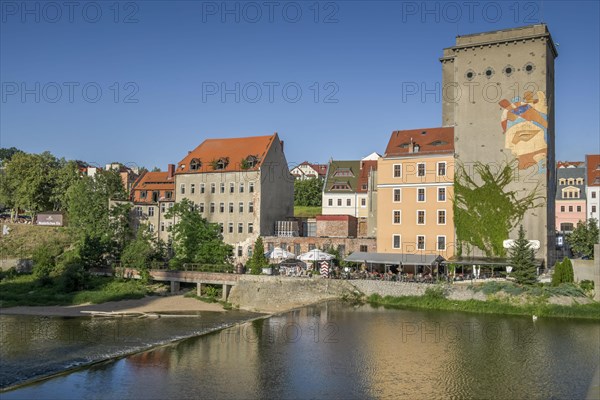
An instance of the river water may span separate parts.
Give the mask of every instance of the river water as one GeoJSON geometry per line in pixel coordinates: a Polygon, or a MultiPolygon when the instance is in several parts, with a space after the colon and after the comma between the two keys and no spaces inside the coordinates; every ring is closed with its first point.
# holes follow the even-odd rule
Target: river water
{"type": "Polygon", "coordinates": [[[90,366],[4,392],[1,400],[61,398],[176,399],[321,398],[346,399],[350,398],[427,399],[433,398],[562,399],[585,398],[600,360],[600,323],[579,320],[546,319],[425,311],[389,309],[330,302],[250,322],[237,322],[257,315],[243,312],[203,313],[196,317],[162,318],[157,319],[49,318],[2,316],[0,376],[3,387],[64,368],[181,337],[206,331],[219,324],[236,324],[229,328],[164,345],[153,349],[90,366]]]}

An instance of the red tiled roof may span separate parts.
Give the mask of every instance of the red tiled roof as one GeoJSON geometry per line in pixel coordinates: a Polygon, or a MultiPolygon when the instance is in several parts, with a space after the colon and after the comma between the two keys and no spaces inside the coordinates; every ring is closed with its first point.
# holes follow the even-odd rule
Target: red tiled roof
{"type": "Polygon", "coordinates": [[[358,186],[356,191],[360,193],[366,193],[369,189],[363,189],[363,185],[368,185],[369,174],[371,170],[377,170],[377,160],[369,160],[365,161],[361,161],[361,168],[359,177],[358,186]]]}
{"type": "Polygon", "coordinates": [[[168,178],[168,172],[145,172],[136,182],[132,190],[174,190],[175,186],[174,177],[168,178]]]}
{"type": "Polygon", "coordinates": [[[587,179],[587,186],[600,186],[600,153],[595,155],[586,155],[587,179]]]}
{"type": "Polygon", "coordinates": [[[410,153],[409,148],[411,142],[419,147],[418,153],[432,154],[439,153],[450,153],[454,151],[454,131],[453,127],[442,127],[438,128],[415,129],[411,130],[395,131],[391,135],[384,157],[397,156],[404,156],[417,153],[410,153]]]}
{"type": "Polygon", "coordinates": [[[259,136],[239,138],[213,139],[208,139],[203,142],[178,163],[175,172],[176,174],[187,173],[199,173],[222,172],[241,171],[245,170],[241,166],[242,160],[250,156],[254,156],[258,158],[258,163],[252,168],[246,170],[255,170],[259,168],[269,149],[275,141],[280,142],[276,133],[268,136],[259,136]],[[227,160],[227,164],[225,168],[216,170],[212,167],[211,163],[222,159],[227,160]],[[201,167],[196,170],[190,170],[190,163],[195,159],[201,161],[201,167]]]}
{"type": "Polygon", "coordinates": [[[327,165],[325,164],[309,164],[319,175],[320,176],[325,176],[327,173],[327,165]]]}
{"type": "Polygon", "coordinates": [[[557,168],[563,168],[571,166],[575,167],[579,167],[584,165],[584,162],[580,161],[557,161],[557,168]]]}

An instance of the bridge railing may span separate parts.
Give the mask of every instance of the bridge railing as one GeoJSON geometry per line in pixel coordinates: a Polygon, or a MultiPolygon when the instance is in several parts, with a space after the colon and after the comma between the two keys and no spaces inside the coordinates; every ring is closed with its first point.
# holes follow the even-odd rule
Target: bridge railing
{"type": "MultiPolygon", "coordinates": [[[[167,262],[153,261],[148,266],[151,270],[174,271],[191,271],[202,272],[225,273],[234,273],[234,266],[227,264],[210,264],[188,263],[184,263],[178,268],[174,268],[167,262]]],[[[124,269],[119,261],[113,264],[113,270],[117,276],[122,276],[124,269]]]]}

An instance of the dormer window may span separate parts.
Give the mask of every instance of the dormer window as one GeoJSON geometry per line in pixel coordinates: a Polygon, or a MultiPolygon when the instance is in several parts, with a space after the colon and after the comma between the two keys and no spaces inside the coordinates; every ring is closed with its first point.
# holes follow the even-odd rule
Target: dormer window
{"type": "Polygon", "coordinates": [[[199,159],[195,158],[191,160],[190,165],[190,170],[195,171],[200,169],[202,165],[201,161],[199,159]]]}
{"type": "Polygon", "coordinates": [[[244,169],[254,168],[258,164],[259,160],[257,156],[255,155],[250,155],[241,161],[241,168],[244,169]]]}
{"type": "Polygon", "coordinates": [[[413,148],[413,152],[416,153],[420,151],[420,146],[417,144],[415,144],[413,148]]]}
{"type": "Polygon", "coordinates": [[[349,168],[339,168],[335,171],[334,176],[337,177],[354,177],[354,175],[351,169],[349,168]]]}
{"type": "Polygon", "coordinates": [[[214,170],[222,170],[226,168],[229,163],[229,158],[227,157],[223,157],[215,161],[214,159],[211,163],[211,164],[214,170]]]}
{"type": "Polygon", "coordinates": [[[350,186],[346,183],[337,183],[332,186],[332,190],[351,190],[350,186]]]}
{"type": "Polygon", "coordinates": [[[436,140],[432,142],[429,144],[432,146],[439,146],[448,144],[448,142],[440,140],[436,140]]]}
{"type": "Polygon", "coordinates": [[[562,178],[559,180],[559,185],[565,185],[566,183],[566,179],[562,178]]]}
{"type": "Polygon", "coordinates": [[[397,147],[402,148],[408,148],[410,145],[410,143],[406,142],[401,144],[397,147]]]}
{"type": "Polygon", "coordinates": [[[146,199],[147,197],[147,191],[144,190],[140,192],[140,198],[142,199],[146,199]]]}

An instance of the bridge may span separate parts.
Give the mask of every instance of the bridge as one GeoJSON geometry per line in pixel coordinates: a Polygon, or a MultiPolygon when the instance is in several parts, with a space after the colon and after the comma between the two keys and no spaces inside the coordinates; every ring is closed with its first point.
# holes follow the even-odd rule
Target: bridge
{"type": "MultiPolygon", "coordinates": [[[[179,270],[149,269],[150,279],[157,281],[170,282],[171,293],[175,293],[179,291],[180,287],[180,283],[195,283],[197,287],[197,295],[201,296],[203,285],[222,285],[222,300],[226,302],[229,294],[232,287],[238,283],[240,275],[232,273],[216,272],[208,272],[188,270],[183,271],[179,270]]],[[[119,273],[126,278],[141,279],[138,269],[124,268],[119,273]]]]}

